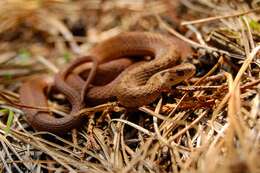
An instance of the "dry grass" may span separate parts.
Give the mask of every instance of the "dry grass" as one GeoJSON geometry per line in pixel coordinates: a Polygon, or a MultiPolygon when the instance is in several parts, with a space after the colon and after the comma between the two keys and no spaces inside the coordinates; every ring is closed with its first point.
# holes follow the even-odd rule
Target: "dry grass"
{"type": "MultiPolygon", "coordinates": [[[[0,5],[0,122],[0,172],[113,172],[151,172],[198,173],[202,172],[215,173],[219,172],[230,173],[260,172],[259,156],[260,152],[260,65],[259,56],[260,43],[259,0],[246,1],[210,0],[183,0],[179,3],[168,0],[154,1],[117,1],[79,0],[75,1],[59,0],[1,0],[0,5]],[[164,95],[154,103],[148,106],[140,107],[138,111],[130,113],[115,103],[109,103],[82,110],[89,117],[87,123],[79,130],[74,130],[70,133],[61,137],[44,132],[35,132],[25,121],[25,116],[17,103],[19,98],[18,89],[22,82],[41,73],[47,73],[52,77],[62,66],[78,56],[87,52],[93,45],[120,32],[138,30],[158,32],[170,36],[175,36],[181,39],[193,47],[193,55],[187,60],[196,65],[197,73],[194,78],[173,89],[171,93],[164,95]]],[[[50,107],[53,111],[64,113],[69,108],[51,102],[50,107]]]]}

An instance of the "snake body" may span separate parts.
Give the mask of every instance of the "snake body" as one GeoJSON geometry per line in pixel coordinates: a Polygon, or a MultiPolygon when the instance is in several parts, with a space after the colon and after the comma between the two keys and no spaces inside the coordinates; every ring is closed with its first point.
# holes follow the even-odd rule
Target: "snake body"
{"type": "MultiPolygon", "coordinates": [[[[50,114],[50,112],[45,111],[36,109],[32,109],[24,108],[24,110],[26,113],[27,117],[27,121],[31,124],[34,129],[41,131],[49,131],[58,134],[65,133],[63,132],[69,131],[66,129],[71,129],[76,127],[81,122],[82,118],[83,117],[75,116],[67,116],[60,118],[55,117],[50,114]]],[[[35,78],[30,80],[23,84],[23,85],[20,89],[20,99],[22,104],[27,105],[38,107],[43,107],[47,108],[48,106],[48,100],[46,96],[46,90],[49,86],[53,85],[53,80],[46,76],[40,76],[42,77],[35,78]]],[[[76,113],[82,107],[76,107],[79,106],[80,102],[79,102],[74,105],[74,106],[71,112],[72,115],[76,113]]]]}
{"type": "Polygon", "coordinates": [[[127,71],[118,77],[120,80],[113,81],[108,87],[97,87],[90,90],[86,95],[86,99],[94,100],[98,98],[102,99],[106,95],[112,95],[116,97],[120,104],[124,105],[126,107],[137,107],[151,103],[158,97],[162,90],[170,86],[170,85],[178,83],[179,79],[184,80],[194,74],[195,68],[193,65],[184,65],[177,69],[184,72],[182,76],[174,75],[176,70],[168,71],[170,70],[165,71],[172,74],[172,82],[165,76],[169,75],[159,71],[161,71],[174,66],[178,63],[181,57],[181,51],[173,41],[164,36],[158,34],[147,32],[132,32],[128,33],[124,33],[111,38],[101,43],[92,50],[90,54],[96,57],[98,62],[105,62],[115,58],[130,56],[151,56],[155,58],[148,62],[139,65],[127,71]]]}
{"type": "MultiPolygon", "coordinates": [[[[173,85],[178,83],[192,76],[195,72],[195,67],[190,64],[178,64],[181,57],[181,51],[176,43],[166,37],[159,34],[144,32],[129,32],[123,33],[102,42],[91,50],[88,58],[84,57],[77,60],[56,75],[54,83],[56,88],[69,98],[68,99],[72,106],[72,110],[69,117],[56,118],[41,114],[36,111],[32,112],[25,109],[28,115],[28,119],[31,125],[38,130],[44,130],[56,133],[62,131],[66,131],[77,126],[81,122],[82,118],[74,115],[83,107],[82,97],[87,102],[99,102],[106,101],[112,97],[116,97],[120,104],[126,107],[137,107],[151,103],[157,98],[163,90],[168,89],[173,85]],[[107,85],[95,86],[91,88],[86,92],[84,86],[86,83],[78,76],[70,73],[80,64],[89,61],[91,56],[95,65],[103,63],[108,63],[113,60],[123,57],[131,57],[134,56],[150,56],[154,58],[151,61],[134,64],[125,70],[107,85]],[[41,116],[48,118],[35,118],[41,116]],[[75,86],[71,85],[72,82],[75,86]]],[[[46,97],[43,97],[43,90],[48,84],[39,79],[33,83],[37,83],[38,87],[32,87],[33,82],[28,82],[22,85],[20,92],[21,96],[21,103],[33,106],[39,106],[38,102],[42,102],[43,107],[47,105],[46,97]],[[36,95],[40,95],[40,97],[31,99],[36,95]]],[[[87,83],[95,76],[93,70],[87,83]]]]}
{"type": "MultiPolygon", "coordinates": [[[[34,129],[41,131],[47,131],[52,132],[58,134],[62,134],[73,128],[79,126],[82,121],[82,116],[75,116],[78,112],[84,105],[80,100],[80,92],[83,88],[85,82],[82,78],[75,74],[69,74],[65,83],[65,84],[70,83],[70,85],[66,86],[65,91],[69,91],[69,94],[66,94],[67,97],[72,106],[72,109],[69,116],[67,116],[60,118],[54,117],[51,113],[46,110],[23,108],[27,116],[27,121],[32,125],[34,129]]],[[[42,108],[48,108],[48,99],[46,95],[48,89],[55,88],[55,83],[53,79],[45,75],[41,75],[43,76],[33,78],[25,82],[21,87],[19,91],[20,95],[20,102],[25,105],[42,108]]],[[[97,69],[97,75],[107,74],[111,80],[127,67],[134,63],[129,59],[122,58],[117,60],[112,61],[105,64],[101,64],[97,69]]],[[[95,78],[92,83],[98,84],[108,83],[108,79],[95,78]]],[[[71,67],[78,63],[87,61],[90,59],[88,57],[84,57],[75,62],[69,66],[71,67]]],[[[59,80],[68,74],[66,70],[62,72],[64,73],[59,73],[58,75],[59,80]]],[[[90,71],[84,71],[83,76],[89,75],[90,71]]]]}

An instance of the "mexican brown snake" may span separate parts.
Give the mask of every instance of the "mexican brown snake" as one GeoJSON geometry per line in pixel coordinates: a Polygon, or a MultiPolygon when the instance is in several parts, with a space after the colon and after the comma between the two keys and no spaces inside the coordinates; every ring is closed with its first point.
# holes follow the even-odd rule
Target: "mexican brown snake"
{"type": "Polygon", "coordinates": [[[147,32],[129,32],[120,34],[102,42],[95,47],[90,51],[88,56],[77,59],[66,68],[62,70],[56,75],[54,80],[47,77],[40,77],[32,79],[21,85],[20,92],[20,100],[22,104],[38,107],[48,107],[47,98],[45,92],[46,88],[52,85],[58,90],[65,95],[70,103],[72,108],[69,115],[61,118],[54,117],[50,113],[35,109],[24,108],[29,123],[36,129],[42,131],[47,131],[55,133],[63,133],[76,127],[82,122],[82,116],[77,115],[80,109],[89,104],[106,102],[112,98],[116,98],[121,105],[126,107],[133,108],[142,106],[150,103],[156,100],[162,91],[169,90],[174,85],[179,83],[193,76],[195,72],[195,67],[191,64],[179,64],[181,57],[181,51],[175,39],[170,39],[159,34],[147,32]],[[72,73],[75,68],[84,63],[89,61],[93,62],[95,68],[88,72],[89,77],[86,83],[78,74],[72,73]],[[150,56],[154,58],[149,61],[143,61],[134,63],[129,59],[119,59],[123,57],[132,57],[134,56],[150,56]],[[118,66],[118,70],[112,75],[117,76],[106,84],[99,81],[108,77],[114,72],[109,73],[105,71],[110,68],[115,70],[118,66]],[[86,90],[89,82],[93,82],[92,86],[86,90]],[[95,81],[102,84],[98,86],[94,85],[95,81]],[[103,74],[100,78],[99,74],[103,74]],[[105,73],[109,76],[104,76],[105,73]]]}

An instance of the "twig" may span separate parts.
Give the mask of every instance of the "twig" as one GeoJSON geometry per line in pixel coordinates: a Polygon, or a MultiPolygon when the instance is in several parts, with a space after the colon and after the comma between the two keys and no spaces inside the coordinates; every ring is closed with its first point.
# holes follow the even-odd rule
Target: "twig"
{"type": "Polygon", "coordinates": [[[57,73],[59,70],[56,66],[44,57],[42,56],[37,56],[38,61],[42,63],[43,64],[54,73],[57,73]]]}
{"type": "Polygon", "coordinates": [[[11,104],[20,108],[36,109],[38,109],[42,111],[46,111],[48,112],[50,111],[48,107],[47,108],[45,107],[39,107],[24,105],[13,101],[6,96],[4,94],[0,89],[0,97],[1,97],[6,101],[11,104]]]}
{"type": "Polygon", "coordinates": [[[206,22],[213,21],[215,20],[228,18],[241,16],[244,15],[258,11],[260,11],[260,8],[254,8],[256,9],[252,9],[244,12],[240,12],[235,14],[230,15],[218,16],[211,17],[202,19],[194,20],[195,21],[190,21],[182,22],[181,25],[185,25],[194,24],[206,22]]]}
{"type": "Polygon", "coordinates": [[[176,134],[169,139],[168,142],[169,143],[170,143],[179,137],[188,130],[201,120],[201,118],[202,118],[206,115],[207,111],[203,112],[205,113],[201,113],[201,115],[193,121],[187,126],[181,130],[176,134]]]}
{"type": "Polygon", "coordinates": [[[214,52],[214,51],[218,52],[222,54],[224,54],[231,57],[241,58],[243,56],[236,54],[230,53],[226,51],[212,47],[206,45],[202,45],[194,41],[187,38],[179,33],[170,26],[165,22],[163,21],[159,15],[155,14],[155,16],[158,21],[164,29],[165,29],[170,33],[174,35],[180,39],[188,43],[194,47],[197,48],[203,48],[210,52],[214,52]]]}

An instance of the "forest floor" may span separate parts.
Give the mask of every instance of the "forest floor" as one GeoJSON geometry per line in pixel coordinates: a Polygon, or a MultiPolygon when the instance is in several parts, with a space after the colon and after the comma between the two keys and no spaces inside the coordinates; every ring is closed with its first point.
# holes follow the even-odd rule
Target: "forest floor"
{"type": "MultiPolygon", "coordinates": [[[[107,1],[101,0],[77,0],[73,1],[65,0],[0,0],[0,172],[40,172],[56,173],[61,172],[78,172],[101,173],[116,172],[120,173],[135,172],[214,173],[220,172],[227,173],[260,173],[260,162],[258,161],[260,153],[260,29],[260,2],[255,0],[139,0],[128,1],[124,0],[107,1]],[[46,132],[35,131],[26,120],[26,113],[22,110],[23,106],[19,102],[19,89],[22,84],[32,78],[43,74],[53,77],[57,72],[70,62],[85,54],[95,45],[124,31],[144,31],[160,33],[170,38],[177,37],[191,47],[191,51],[184,61],[194,64],[196,68],[196,73],[194,77],[172,88],[171,92],[164,94],[153,103],[143,106],[132,113],[115,102],[111,102],[86,108],[85,114],[87,121],[79,128],[59,136],[46,132]]],[[[49,109],[53,112],[65,114],[69,113],[69,107],[63,95],[57,93],[56,100],[49,100],[49,109]]]]}

